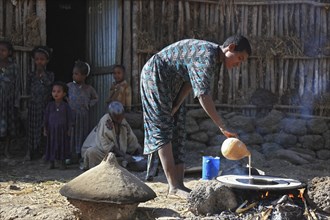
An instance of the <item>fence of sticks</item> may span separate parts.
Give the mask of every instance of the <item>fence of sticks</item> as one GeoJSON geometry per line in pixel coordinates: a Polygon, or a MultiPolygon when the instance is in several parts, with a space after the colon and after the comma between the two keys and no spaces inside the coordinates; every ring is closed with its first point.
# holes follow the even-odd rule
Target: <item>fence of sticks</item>
{"type": "MultiPolygon", "coordinates": [[[[279,0],[270,1],[226,0],[148,0],[146,1],[135,1],[133,11],[136,15],[137,42],[136,57],[138,70],[141,70],[147,59],[166,45],[185,38],[195,38],[213,41],[220,44],[229,36],[233,34],[241,34],[247,37],[252,45],[252,56],[240,68],[229,71],[222,68],[219,75],[215,76],[212,92],[215,100],[219,101],[219,106],[235,106],[235,108],[251,108],[251,98],[258,89],[267,90],[277,97],[274,102],[278,107],[295,112],[307,105],[312,109],[312,113],[317,115],[330,116],[330,85],[330,3],[308,0],[289,0],[285,1],[279,0]]],[[[191,95],[188,100],[189,106],[194,106],[196,101],[191,95]]],[[[135,77],[133,88],[138,89],[138,75],[135,77]]],[[[139,102],[139,96],[135,96],[135,103],[139,102]]]]}

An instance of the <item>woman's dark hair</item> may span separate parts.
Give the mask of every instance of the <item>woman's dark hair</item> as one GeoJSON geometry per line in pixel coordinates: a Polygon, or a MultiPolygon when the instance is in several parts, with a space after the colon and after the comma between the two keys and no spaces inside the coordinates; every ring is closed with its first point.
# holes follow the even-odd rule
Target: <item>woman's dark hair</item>
{"type": "Polygon", "coordinates": [[[78,60],[76,62],[75,60],[74,68],[78,68],[82,74],[87,75],[88,77],[90,70],[90,68],[88,63],[78,60]]]}
{"type": "Polygon", "coordinates": [[[66,85],[67,84],[61,81],[55,81],[52,85],[52,87],[57,86],[58,86],[62,87],[63,91],[67,94],[68,94],[68,86],[66,85]]]}
{"type": "Polygon", "coordinates": [[[52,49],[47,46],[38,46],[34,47],[34,48],[31,53],[32,58],[34,58],[35,54],[38,52],[45,54],[48,60],[50,60],[52,56],[52,49]]]}
{"type": "Polygon", "coordinates": [[[241,35],[234,35],[229,37],[225,40],[225,41],[222,46],[225,47],[229,46],[230,44],[234,44],[236,45],[234,51],[243,52],[241,51],[246,51],[249,56],[251,55],[251,46],[248,40],[248,39],[241,35]]]}
{"type": "Polygon", "coordinates": [[[5,45],[7,48],[9,52],[9,56],[10,58],[13,54],[13,50],[14,52],[13,46],[11,42],[7,40],[0,40],[0,44],[5,45]]]}

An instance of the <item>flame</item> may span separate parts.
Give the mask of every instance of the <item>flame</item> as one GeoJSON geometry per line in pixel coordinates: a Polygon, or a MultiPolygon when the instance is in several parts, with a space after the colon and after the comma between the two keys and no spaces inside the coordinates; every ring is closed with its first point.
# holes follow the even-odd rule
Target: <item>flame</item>
{"type": "Polygon", "coordinates": [[[301,188],[300,190],[299,188],[299,193],[298,197],[302,199],[303,202],[304,200],[304,196],[303,196],[305,189],[306,188],[301,188]]]}
{"type": "Polygon", "coordinates": [[[266,193],[261,195],[261,197],[262,199],[268,197],[269,193],[269,191],[266,191],[266,193]]]}

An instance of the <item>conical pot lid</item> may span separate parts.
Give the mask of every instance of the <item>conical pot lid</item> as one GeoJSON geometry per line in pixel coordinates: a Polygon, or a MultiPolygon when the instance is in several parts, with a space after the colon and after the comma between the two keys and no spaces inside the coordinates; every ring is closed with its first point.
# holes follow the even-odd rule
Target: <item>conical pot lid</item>
{"type": "Polygon", "coordinates": [[[104,160],[97,166],[87,171],[73,179],[63,186],[60,190],[60,194],[68,198],[87,201],[123,204],[128,204],[148,201],[156,197],[156,193],[148,186],[137,177],[119,165],[114,154],[110,152],[104,160]]]}

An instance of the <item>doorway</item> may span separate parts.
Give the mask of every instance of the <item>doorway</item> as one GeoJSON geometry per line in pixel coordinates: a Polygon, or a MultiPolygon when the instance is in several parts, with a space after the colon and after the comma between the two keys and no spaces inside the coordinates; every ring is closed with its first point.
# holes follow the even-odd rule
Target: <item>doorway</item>
{"type": "Polygon", "coordinates": [[[55,81],[59,80],[65,82],[70,82],[72,79],[72,71],[74,63],[77,60],[85,61],[86,55],[86,0],[47,0],[46,7],[46,20],[47,46],[53,49],[53,54],[47,68],[55,73],[55,81]]]}

